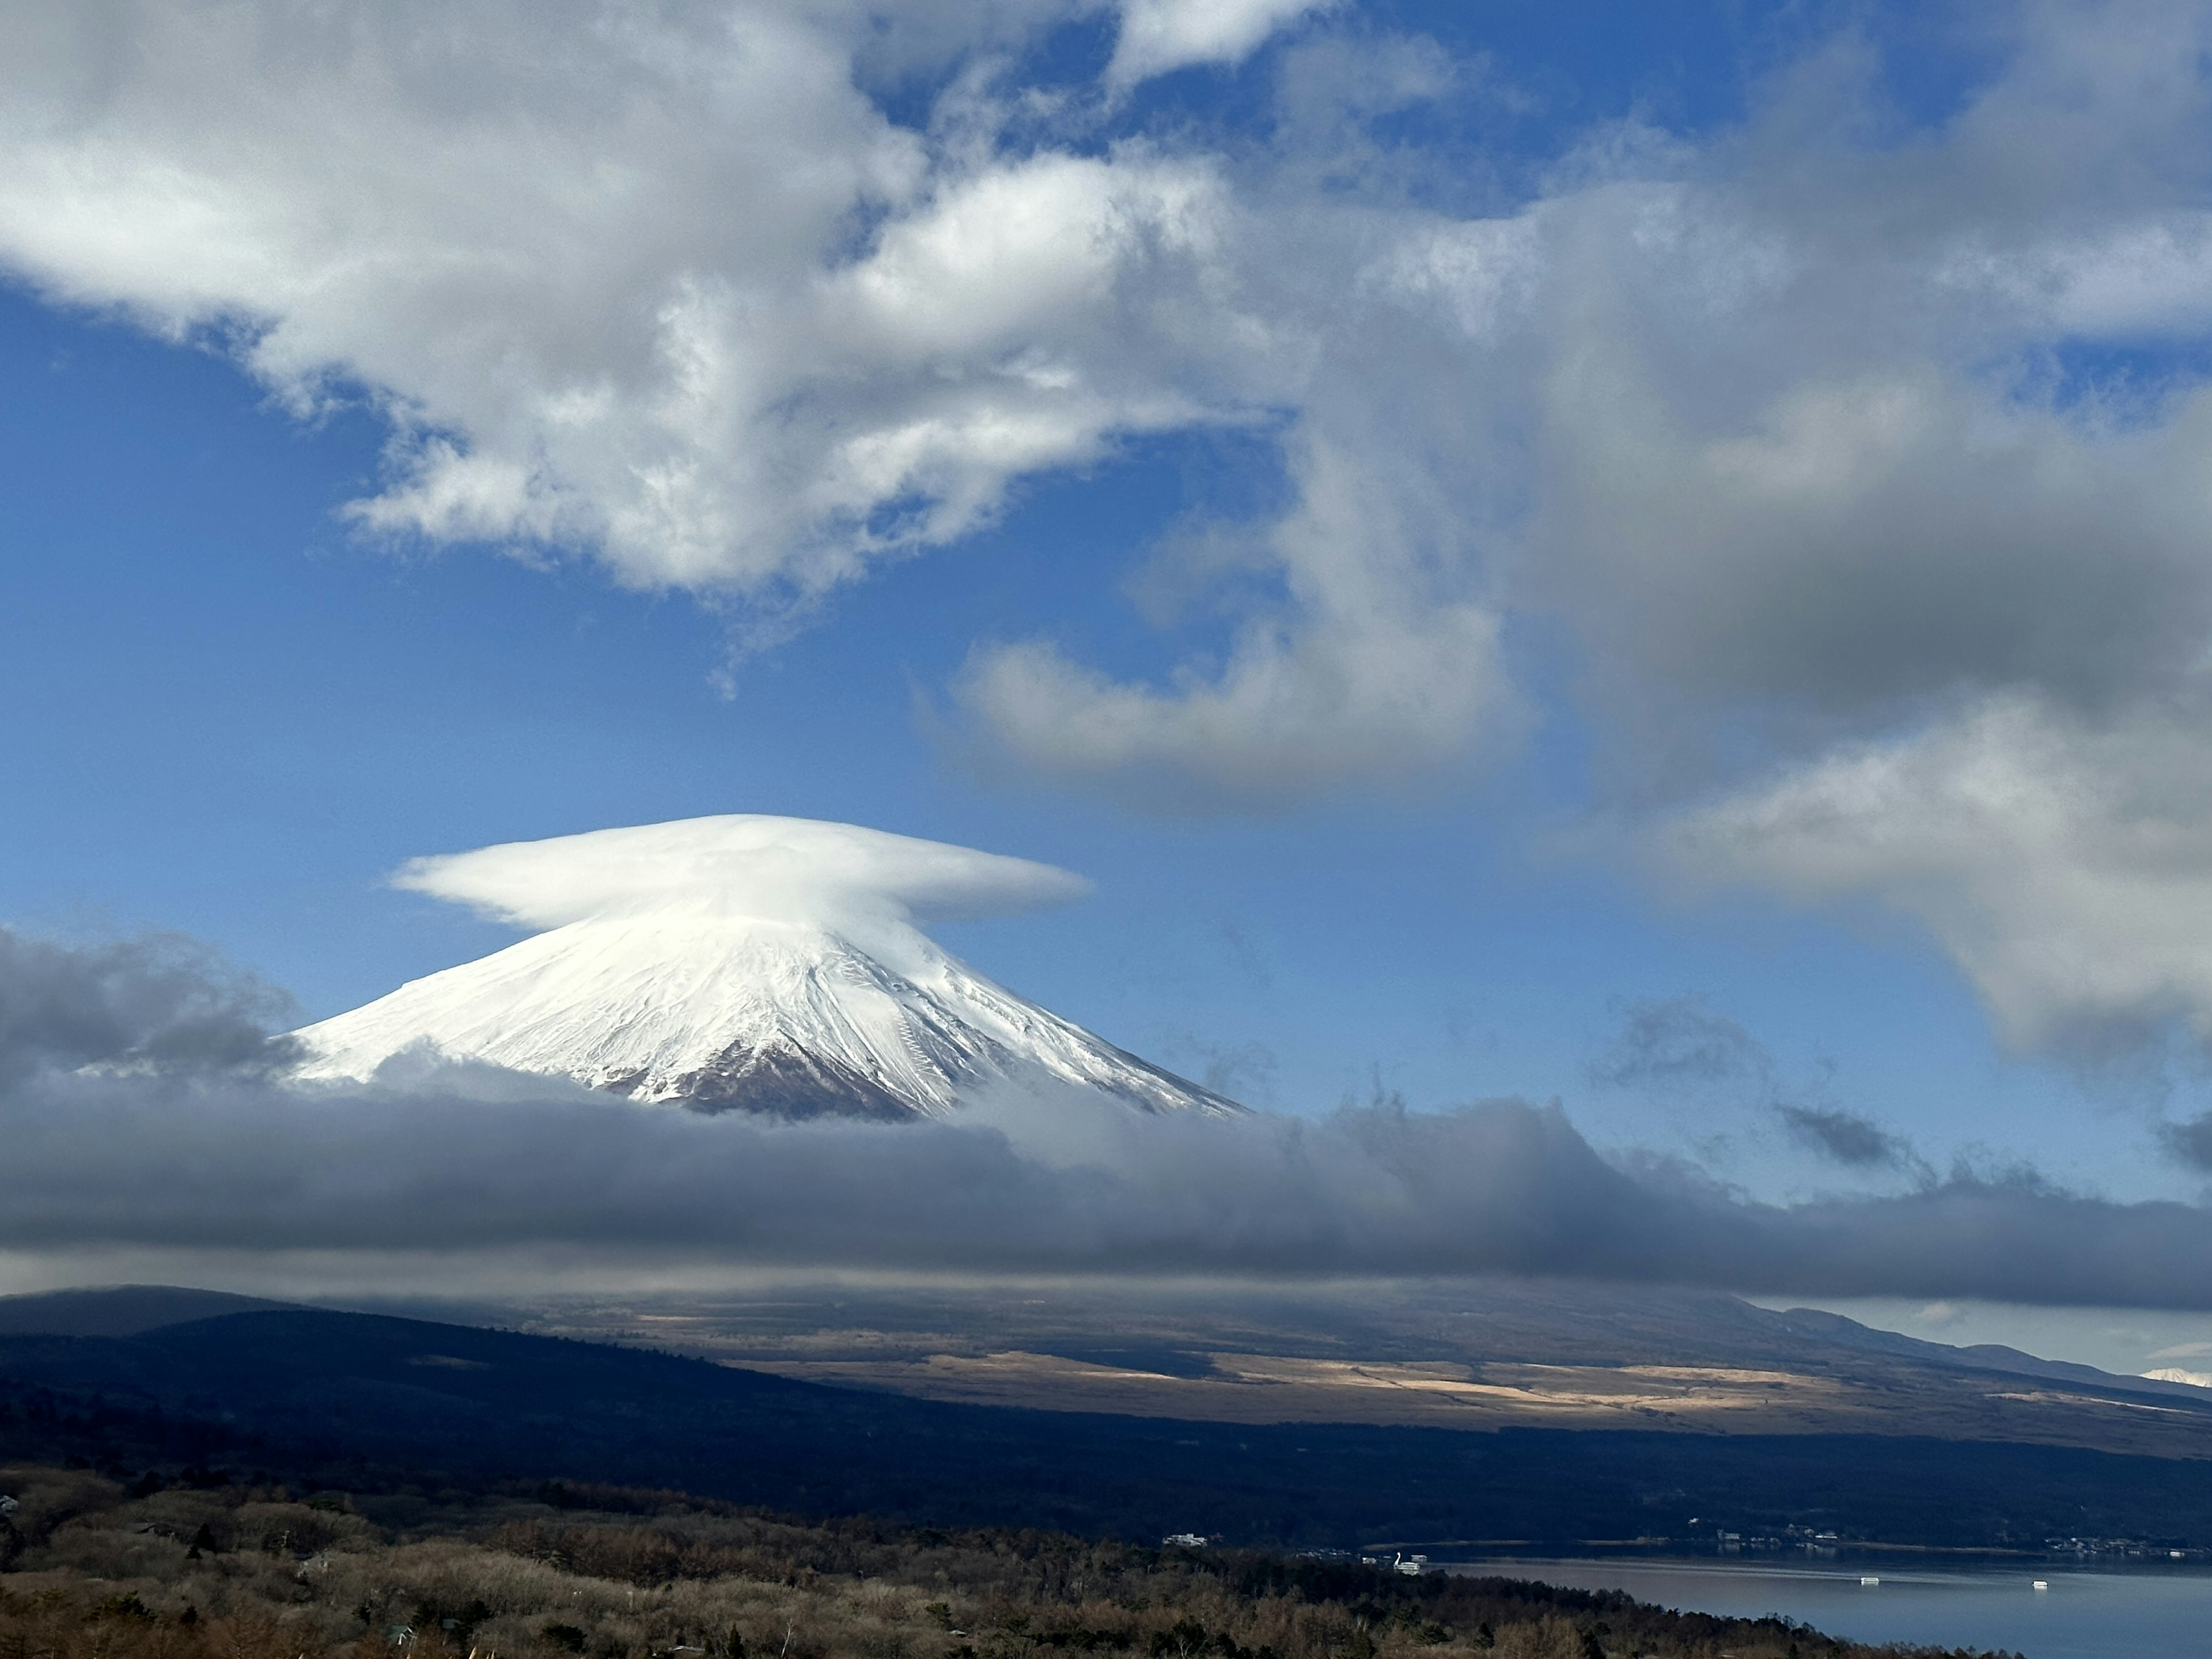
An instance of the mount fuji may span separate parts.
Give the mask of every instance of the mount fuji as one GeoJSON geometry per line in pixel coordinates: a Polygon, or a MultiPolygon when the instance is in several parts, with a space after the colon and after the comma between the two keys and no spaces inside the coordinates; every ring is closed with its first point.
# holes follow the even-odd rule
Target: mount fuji
{"type": "Polygon", "coordinates": [[[890,1120],[942,1116],[987,1085],[1046,1082],[1099,1091],[1140,1111],[1240,1115],[1243,1107],[1152,1064],[990,981],[926,938],[919,921],[1006,913],[1079,896],[1087,884],[1053,867],[846,825],[735,814],[496,847],[409,864],[395,882],[543,932],[489,956],[413,981],[368,1005],[294,1033],[306,1051],[302,1079],[367,1079],[393,1057],[416,1052],[567,1079],[644,1101],[795,1117],[834,1115],[890,1120]]]}

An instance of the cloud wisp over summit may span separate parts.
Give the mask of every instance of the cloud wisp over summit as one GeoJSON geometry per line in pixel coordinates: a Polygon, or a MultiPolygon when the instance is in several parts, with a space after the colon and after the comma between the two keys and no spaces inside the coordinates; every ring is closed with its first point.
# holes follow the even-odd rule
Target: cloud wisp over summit
{"type": "Polygon", "coordinates": [[[1957,1174],[1899,1196],[1761,1205],[1674,1164],[1600,1155],[1558,1108],[1499,1099],[1425,1113],[1388,1103],[1324,1118],[1152,1119],[1072,1091],[1007,1091],[933,1124],[787,1123],[649,1106],[489,1068],[392,1066],[371,1086],[289,1086],[245,1040],[177,1043],[178,1007],[212,1008],[238,1032],[236,977],[137,949],[80,950],[0,935],[0,1252],[20,1258],[123,1252],[224,1260],[229,1272],[345,1274],[365,1261],[389,1284],[427,1283],[481,1261],[587,1264],[602,1274],[817,1267],[1008,1273],[1312,1275],[1535,1272],[1805,1295],[1899,1295],[2212,1309],[2212,1211],[2174,1203],[2114,1204],[2036,1182],[1957,1174]]]}

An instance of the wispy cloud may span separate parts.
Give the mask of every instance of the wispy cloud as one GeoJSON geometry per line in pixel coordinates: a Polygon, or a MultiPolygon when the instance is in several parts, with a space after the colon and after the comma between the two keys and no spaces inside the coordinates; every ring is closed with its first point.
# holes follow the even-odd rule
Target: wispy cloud
{"type": "Polygon", "coordinates": [[[1838,1164],[1856,1168],[1904,1168],[1915,1162],[1910,1144],[1864,1116],[1838,1108],[1804,1106],[1784,1102],[1778,1104],[1774,1110],[1794,1135],[1838,1164]]]}
{"type": "Polygon", "coordinates": [[[2212,1112],[2184,1121],[2160,1125],[2160,1135],[2167,1152],[2179,1161],[2201,1171],[2212,1172],[2212,1112]]]}
{"type": "Polygon", "coordinates": [[[1740,1103],[1771,1116],[1796,1142],[1834,1164],[1861,1170],[1891,1170],[1929,1176],[1907,1138],[1884,1128],[1870,1117],[1821,1099],[1826,1079],[1817,1078],[1808,1086],[1785,1085],[1771,1051],[1741,1024],[1694,994],[1636,1000],[1625,1006],[1618,1030],[1587,1069],[1591,1081],[1600,1086],[1663,1096],[1708,1109],[1740,1103]]]}
{"type": "Polygon", "coordinates": [[[1638,1000],[1626,1006],[1620,1030],[1589,1069],[1594,1083],[1623,1088],[1765,1081],[1772,1069],[1768,1052],[1741,1024],[1712,1009],[1701,997],[1686,996],[1638,1000]]]}

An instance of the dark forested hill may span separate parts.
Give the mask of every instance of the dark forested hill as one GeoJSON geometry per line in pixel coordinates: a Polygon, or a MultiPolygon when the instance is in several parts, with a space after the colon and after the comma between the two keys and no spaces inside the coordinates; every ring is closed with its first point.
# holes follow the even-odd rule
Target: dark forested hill
{"type": "Polygon", "coordinates": [[[349,1487],[583,1480],[665,1486],[803,1514],[872,1513],[921,1523],[1050,1526],[1087,1535],[1149,1538],[1186,1529],[1255,1544],[1346,1545],[1369,1539],[1579,1540],[1710,1534],[1717,1523],[1751,1533],[1808,1525],[1853,1538],[1967,1547],[2035,1546],[2052,1535],[2125,1535],[2212,1547],[2212,1465],[2031,1445],[1832,1436],[1757,1437],[1511,1430],[1492,1433],[1324,1425],[1240,1425],[959,1406],[811,1384],[639,1350],[405,1319],[283,1309],[234,1313],[116,1337],[0,1335],[0,1458],[79,1460],[125,1479],[193,1469],[349,1487]]]}
{"type": "Polygon", "coordinates": [[[1028,1529],[905,1528],[864,1518],[810,1524],[675,1492],[603,1487],[446,1498],[255,1487],[123,1489],[83,1471],[0,1463],[16,1513],[0,1523],[0,1653],[52,1659],[2018,1659],[2018,1656],[1861,1645],[1775,1617],[1744,1619],[1664,1610],[1613,1592],[1589,1592],[1499,1577],[1395,1572],[1388,1566],[1226,1549],[1133,1546],[1028,1529]]]}

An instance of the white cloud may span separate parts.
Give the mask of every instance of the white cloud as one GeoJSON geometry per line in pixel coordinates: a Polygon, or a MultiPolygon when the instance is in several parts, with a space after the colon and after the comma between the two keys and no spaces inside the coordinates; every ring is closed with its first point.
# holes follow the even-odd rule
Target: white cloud
{"type": "Polygon", "coordinates": [[[2041,316],[2051,328],[2096,335],[2168,335],[2201,332],[2212,320],[2212,216],[2198,210],[2152,213],[2088,236],[2056,238],[2013,252],[1966,246],[1936,276],[1966,291],[1998,294],[2026,314],[2041,316]]]}
{"type": "Polygon", "coordinates": [[[1239,63],[1285,23],[1333,3],[1335,0],[1122,0],[1121,25],[1115,52],[1105,75],[1109,86],[1121,90],[1157,75],[1196,64],[1239,63]]]}
{"type": "Polygon", "coordinates": [[[1047,865],[848,824],[769,815],[732,814],[603,830],[412,860],[397,875],[394,884],[472,908],[490,917],[544,930],[588,918],[665,902],[726,904],[744,915],[779,917],[823,906],[894,907],[905,920],[927,921],[1012,914],[1067,902],[1091,891],[1085,878],[1047,865]]]}
{"type": "Polygon", "coordinates": [[[994,647],[976,655],[959,688],[963,702],[988,729],[998,747],[1040,775],[1174,812],[1273,810],[1351,785],[1429,774],[1460,757],[1502,694],[1495,664],[1496,619],[1474,606],[1455,606],[1425,617],[1390,618],[1354,633],[1331,617],[1314,628],[1269,620],[1246,623],[1220,676],[1210,682],[1187,670],[1164,689],[1118,683],[1076,664],[1042,641],[994,647]]]}
{"type": "Polygon", "coordinates": [[[2201,704],[2096,722],[2012,696],[1991,700],[1913,734],[1840,749],[1673,821],[1664,840],[1676,866],[1709,882],[1753,884],[1799,903],[1875,901],[1923,922],[1980,991],[2007,1036],[2021,1046],[2084,1046],[2093,1052],[2139,1038],[2172,1020],[2212,1043],[2212,755],[2201,704]]]}
{"type": "Polygon", "coordinates": [[[773,584],[809,592],[860,572],[872,556],[949,538],[988,519],[1014,477],[1097,455],[1115,434],[1202,418],[1205,401],[1180,385],[1179,363],[1205,358],[1160,308],[1211,262],[1218,191],[1204,161],[951,154],[890,123],[854,84],[853,56],[869,21],[801,4],[668,9],[343,6],[312,12],[174,2],[107,6],[72,29],[16,23],[0,55],[0,258],[60,299],[122,307],[162,331],[234,330],[246,366],[302,408],[347,381],[366,385],[396,422],[392,482],[356,511],[379,530],[589,548],[628,583],[757,592],[773,584]]]}
{"type": "Polygon", "coordinates": [[[1212,675],[1185,666],[1165,688],[1114,682],[1038,641],[988,647],[974,655],[958,690],[963,703],[1000,748],[1036,773],[1177,811],[1249,810],[1291,804],[1352,781],[1374,782],[1432,773],[1459,760],[1511,703],[1498,660],[1498,616],[1479,603],[1450,594],[1449,556],[1425,572],[1418,555],[1435,550],[1424,526],[1407,522],[1415,494],[1391,489],[1368,456],[1350,456],[1318,442],[1308,447],[1299,471],[1300,507],[1274,529],[1270,551],[1287,589],[1283,604],[1241,623],[1225,662],[1212,675]]]}
{"type": "MultiPolygon", "coordinates": [[[[1000,98],[987,54],[1020,38],[1023,9],[978,13],[968,34],[936,10],[896,24],[962,70],[934,131],[896,127],[855,84],[884,21],[864,9],[788,3],[636,13],[579,0],[550,9],[343,5],[311,13],[199,0],[114,0],[70,23],[15,18],[0,44],[0,258],[59,300],[122,309],[161,332],[225,341],[248,369],[301,411],[363,387],[392,421],[389,478],[349,514],[373,532],[588,552],[625,584],[737,596],[773,616],[892,558],[989,523],[1019,477],[1100,459],[1131,434],[1290,419],[1309,489],[1273,537],[1285,599],[1247,617],[1224,673],[1192,663],[1163,689],[1119,688],[1033,647],[980,658],[969,705],[990,723],[1016,677],[1048,693],[1058,722],[998,721],[996,746],[1068,780],[1141,793],[1162,778],[1219,776],[1214,802],[1272,805],[1458,757],[1501,700],[1491,649],[1498,619],[1444,521],[1464,509],[1375,417],[1396,396],[1369,373],[1326,415],[1316,384],[1336,356],[1399,363],[1437,336],[1392,328],[1396,290],[1358,274],[1376,255],[1354,210],[1334,210],[1304,230],[1298,254],[1203,148],[1125,142],[1101,151],[1001,142],[1017,97],[1000,98]],[[1328,338],[1349,298],[1366,318],[1366,338],[1328,338]]],[[[1129,9],[1114,74],[1240,54],[1304,6],[1210,4],[1129,9]]],[[[1073,14],[1038,0],[1028,26],[1073,14]]]]}

